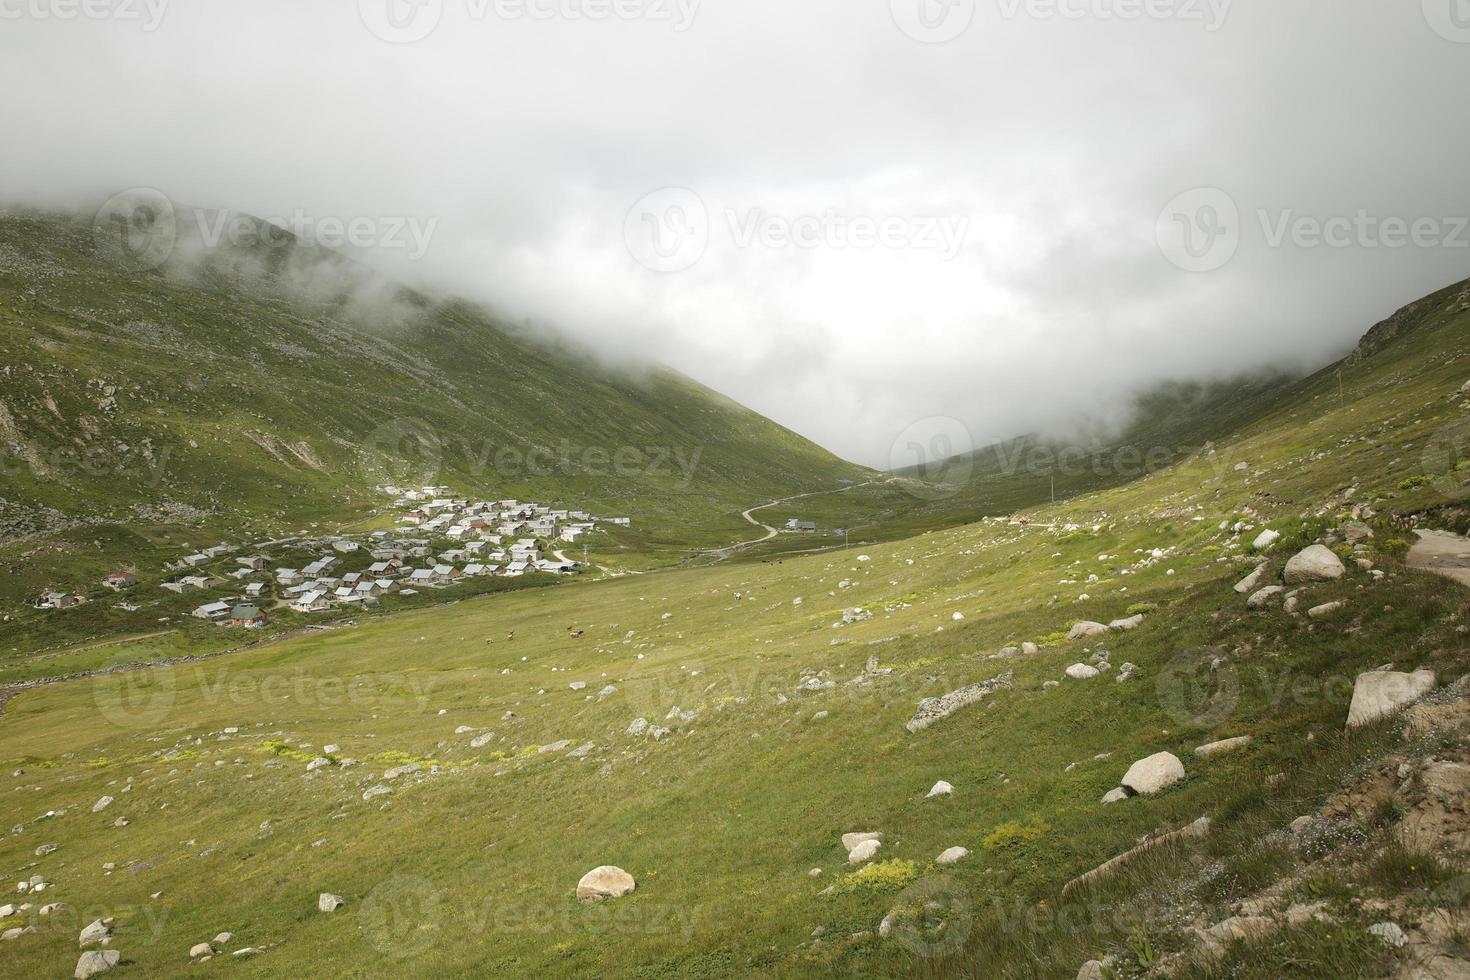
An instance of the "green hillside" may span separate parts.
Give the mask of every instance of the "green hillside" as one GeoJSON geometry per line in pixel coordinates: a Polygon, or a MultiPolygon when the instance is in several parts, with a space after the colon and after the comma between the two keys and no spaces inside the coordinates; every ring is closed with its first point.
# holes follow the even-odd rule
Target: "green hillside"
{"type": "Polygon", "coordinates": [[[1005,517],[842,551],[594,580],[388,615],[206,661],[21,690],[0,716],[0,744],[13,832],[0,840],[0,866],[10,880],[46,880],[3,950],[6,976],[63,975],[76,961],[80,928],[109,916],[121,976],[874,976],[1076,977],[1180,977],[1452,976],[1465,967],[1470,827],[1463,774],[1470,770],[1470,594],[1409,558],[1414,525],[1456,526],[1470,490],[1470,287],[1440,293],[1341,365],[1291,384],[1202,449],[1136,479],[1005,517]],[[1356,677],[1383,667],[1436,672],[1434,693],[1406,715],[1346,730],[1356,677]],[[1342,558],[1344,572],[1252,609],[1232,586],[1263,560],[1261,583],[1281,582],[1287,559],[1318,542],[1342,558]],[[1102,803],[1134,762],[1163,751],[1182,759],[1185,777],[1160,791],[1102,803]],[[1152,851],[1091,887],[1066,884],[1153,836],[1204,818],[1210,831],[1152,851]],[[909,730],[920,701],[998,678],[998,689],[928,728],[909,730]],[[576,901],[578,879],[601,864],[627,869],[637,890],[601,905],[576,901]],[[850,862],[841,834],[881,832],[876,859],[850,862]],[[1070,641],[1073,624],[1133,616],[1137,626],[1070,641]],[[1204,758],[1194,748],[1247,735],[1249,742],[1204,758]],[[1409,936],[1399,947],[1373,933],[1387,920],[1409,936]],[[189,951],[225,931],[201,967],[189,951]],[[322,892],[345,900],[336,912],[317,911],[322,892]],[[949,866],[936,859],[954,846],[970,852],[949,866]],[[1264,529],[1282,537],[1257,550],[1264,529]]]}
{"type": "Polygon", "coordinates": [[[51,214],[0,213],[0,439],[0,542],[83,525],[181,523],[228,535],[296,530],[309,521],[363,519],[382,504],[378,483],[451,485],[458,494],[540,499],[633,519],[645,545],[727,542],[740,534],[739,510],[756,498],[837,487],[837,480],[865,475],[808,441],[671,371],[609,368],[576,351],[539,345],[471,304],[397,288],[339,256],[280,233],[247,245],[201,245],[193,221],[180,217],[180,243],[159,270],[138,272],[108,254],[91,221],[51,214]]]}

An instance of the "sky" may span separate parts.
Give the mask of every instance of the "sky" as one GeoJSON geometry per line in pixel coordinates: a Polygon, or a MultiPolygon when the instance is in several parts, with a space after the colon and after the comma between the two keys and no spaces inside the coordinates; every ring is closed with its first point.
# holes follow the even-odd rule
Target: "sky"
{"type": "Polygon", "coordinates": [[[1366,329],[1405,303],[1470,275],[1470,0],[468,0],[0,0],[1,203],[88,207],[117,192],[146,187],[180,204],[247,211],[351,252],[405,282],[471,296],[534,331],[573,337],[614,362],[653,360],[680,370],[854,461],[887,469],[1029,432],[1124,417],[1132,391],[1164,379],[1222,377],[1263,367],[1313,369],[1346,352],[1366,329]]]}

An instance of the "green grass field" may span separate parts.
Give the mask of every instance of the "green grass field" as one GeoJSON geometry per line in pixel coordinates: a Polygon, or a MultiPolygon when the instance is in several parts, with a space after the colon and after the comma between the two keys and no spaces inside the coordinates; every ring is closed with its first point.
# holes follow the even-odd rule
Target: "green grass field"
{"type": "MultiPolygon", "coordinates": [[[[1439,304],[1421,326],[1369,357],[1300,383],[1213,447],[1154,474],[1027,512],[1029,527],[996,519],[804,556],[785,539],[719,564],[525,590],[381,616],[201,662],[45,686],[16,695],[0,720],[5,812],[16,828],[0,845],[10,879],[44,874],[62,911],[22,917],[38,930],[5,944],[0,972],[12,977],[60,974],[75,962],[79,927],[112,915],[123,975],[352,976],[1074,976],[1080,963],[1110,950],[1136,968],[1183,947],[1184,928],[1167,910],[1223,917],[1235,902],[1308,861],[1268,838],[1388,750],[1389,725],[1342,734],[1353,676],[1370,667],[1435,668],[1446,682],[1466,672],[1464,589],[1402,565],[1408,537],[1395,514],[1451,514],[1467,490],[1459,456],[1470,317],[1458,295],[1439,304]],[[1245,572],[1250,540],[1266,525],[1284,532],[1272,569],[1361,504],[1373,504],[1375,537],[1364,549],[1384,578],[1354,568],[1341,581],[1309,586],[1302,606],[1342,599],[1347,609],[1325,621],[1248,610],[1230,587],[1245,572]],[[1157,830],[1178,828],[1207,815],[1215,830],[1201,847],[1164,854],[1102,888],[1061,900],[1061,886],[1157,830]],[[1098,802],[1134,760],[1167,749],[1185,760],[1188,778],[1165,792],[1105,807],[1098,802]],[[916,735],[904,729],[919,700],[1011,671],[1012,686],[916,735]],[[578,905],[573,888],[587,869],[618,864],[638,879],[635,894],[601,906],[578,905]],[[1142,627],[1089,643],[1059,639],[1076,620],[1119,618],[1144,608],[1142,627]],[[929,900],[946,927],[875,936],[885,914],[929,900]],[[849,869],[840,834],[882,831],[877,871],[849,869]],[[188,949],[224,930],[257,953],[191,965],[188,949]],[[1115,669],[1087,682],[1063,678],[1063,668],[1105,648],[1115,669]],[[1245,733],[1255,740],[1238,754],[1198,761],[1195,745],[1245,733]],[[952,868],[936,869],[933,858],[956,844],[974,852],[952,868]],[[1039,654],[996,659],[998,649],[1037,640],[1039,654]],[[628,733],[637,718],[670,729],[661,739],[628,733]],[[340,912],[317,912],[319,892],[344,896],[340,912]],[[953,797],[924,799],[937,779],[954,784],[953,797]],[[872,618],[840,625],[849,608],[870,609],[872,618]],[[1124,661],[1138,666],[1132,681],[1114,681],[1124,661]]],[[[1270,949],[1233,948],[1217,975],[1269,976],[1289,959],[1300,976],[1377,975],[1395,962],[1355,917],[1333,931],[1308,925],[1283,934],[1270,949]]],[[[170,654],[168,636],[52,655],[59,665],[170,654]]],[[[855,503],[812,502],[824,522],[903,508],[888,484],[855,503]]],[[[1322,885],[1343,916],[1355,916],[1346,896],[1322,885]]]]}

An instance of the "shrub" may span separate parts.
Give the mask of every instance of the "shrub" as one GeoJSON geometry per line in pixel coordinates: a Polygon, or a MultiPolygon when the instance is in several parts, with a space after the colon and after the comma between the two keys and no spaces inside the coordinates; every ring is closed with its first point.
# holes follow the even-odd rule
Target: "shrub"
{"type": "Polygon", "coordinates": [[[901,859],[891,859],[886,861],[870,864],[836,882],[834,888],[836,893],[849,893],[859,891],[895,891],[904,887],[918,878],[918,869],[915,862],[901,859]]]}
{"type": "Polygon", "coordinates": [[[982,841],[982,846],[989,851],[1029,844],[1041,838],[1050,829],[1046,823],[1038,820],[1023,824],[1017,821],[1012,821],[999,825],[982,841]]]}
{"type": "Polygon", "coordinates": [[[1406,479],[1399,484],[1398,489],[1402,491],[1409,491],[1421,488],[1430,484],[1431,478],[1426,475],[1417,475],[1406,479]]]}
{"type": "Polygon", "coordinates": [[[1131,616],[1155,612],[1159,608],[1157,604],[1152,602],[1140,602],[1129,606],[1126,610],[1126,616],[1131,616]]]}

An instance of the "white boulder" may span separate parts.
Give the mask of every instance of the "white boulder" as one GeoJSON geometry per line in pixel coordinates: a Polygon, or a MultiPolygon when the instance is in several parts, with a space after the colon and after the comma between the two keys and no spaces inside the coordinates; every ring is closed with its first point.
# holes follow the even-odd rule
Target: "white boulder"
{"type": "Polygon", "coordinates": [[[1100,671],[1092,666],[1080,663],[1076,663],[1066,668],[1065,672],[1068,677],[1075,679],[1090,679],[1099,676],[1100,671]]]}
{"type": "Polygon", "coordinates": [[[1110,632],[1108,626],[1100,623],[1089,621],[1079,621],[1072,627],[1068,635],[1068,640],[1075,640],[1104,635],[1110,632]]]}
{"type": "Polygon", "coordinates": [[[613,866],[601,866],[588,872],[579,880],[576,890],[576,896],[578,900],[585,903],[626,896],[635,890],[636,885],[633,877],[621,868],[613,866]]]}
{"type": "Polygon", "coordinates": [[[848,857],[849,863],[853,865],[861,864],[872,859],[881,847],[881,841],[874,839],[869,839],[858,844],[850,850],[848,857]]]}
{"type": "Polygon", "coordinates": [[[1324,545],[1317,544],[1304,549],[1288,561],[1283,574],[1285,583],[1291,585],[1340,579],[1347,572],[1344,564],[1336,554],[1324,545]]]}
{"type": "Polygon", "coordinates": [[[1369,724],[1394,713],[1400,708],[1418,699],[1436,686],[1436,675],[1433,671],[1422,670],[1412,673],[1377,671],[1360,674],[1356,679],[1346,727],[1350,729],[1369,724]]]}
{"type": "Polygon", "coordinates": [[[74,975],[75,980],[88,980],[92,977],[113,969],[120,962],[121,956],[120,951],[109,949],[107,950],[93,950],[82,953],[75,968],[74,975]]]}
{"type": "Polygon", "coordinates": [[[1120,782],[1123,787],[1137,794],[1153,794],[1185,778],[1186,773],[1182,763],[1176,756],[1168,752],[1160,752],[1134,763],[1129,769],[1120,782]]]}
{"type": "Polygon", "coordinates": [[[963,847],[958,846],[945,849],[935,860],[935,864],[941,866],[949,866],[957,863],[971,854],[969,850],[963,847]]]}
{"type": "Polygon", "coordinates": [[[329,893],[320,893],[318,901],[318,911],[330,913],[336,911],[345,905],[345,900],[340,896],[329,893]]]}
{"type": "Polygon", "coordinates": [[[942,780],[936,783],[927,794],[926,798],[933,798],[941,796],[947,796],[953,794],[953,788],[951,784],[942,780]]]}
{"type": "Polygon", "coordinates": [[[1252,548],[1258,551],[1262,551],[1269,550],[1282,536],[1280,532],[1266,528],[1254,540],[1252,544],[1252,548]]]}

